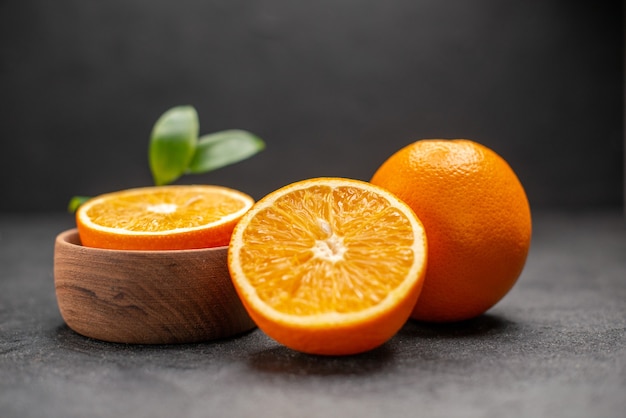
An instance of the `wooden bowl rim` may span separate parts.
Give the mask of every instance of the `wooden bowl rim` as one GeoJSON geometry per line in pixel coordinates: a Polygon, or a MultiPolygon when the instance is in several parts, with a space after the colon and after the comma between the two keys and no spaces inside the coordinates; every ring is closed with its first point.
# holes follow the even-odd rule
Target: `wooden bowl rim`
{"type": "Polygon", "coordinates": [[[127,254],[131,255],[134,254],[161,254],[166,253],[170,255],[178,253],[188,255],[195,253],[219,252],[228,251],[229,246],[211,247],[192,249],[162,250],[131,250],[111,249],[83,246],[80,241],[80,237],[77,228],[73,228],[62,232],[57,235],[56,240],[57,245],[60,245],[69,249],[79,250],[85,252],[97,254],[100,253],[104,254],[108,253],[127,254]]]}

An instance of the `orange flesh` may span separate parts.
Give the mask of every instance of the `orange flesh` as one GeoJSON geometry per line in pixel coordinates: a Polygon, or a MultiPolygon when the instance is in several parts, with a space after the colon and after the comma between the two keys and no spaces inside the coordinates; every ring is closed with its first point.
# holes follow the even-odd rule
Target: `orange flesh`
{"type": "Polygon", "coordinates": [[[210,194],[198,194],[194,190],[178,192],[175,196],[175,202],[171,194],[163,192],[157,192],[130,194],[118,197],[115,201],[109,201],[104,205],[95,204],[86,212],[93,223],[106,227],[121,229],[143,233],[154,233],[174,230],[181,228],[189,228],[198,227],[218,221],[225,216],[236,212],[244,207],[245,203],[241,200],[217,192],[213,198],[210,194]],[[185,216],[179,216],[182,211],[185,216]],[[221,202],[217,206],[215,202],[221,202]]]}
{"type": "Polygon", "coordinates": [[[354,313],[377,305],[405,280],[414,262],[412,247],[414,239],[411,223],[401,211],[390,206],[381,196],[348,186],[331,188],[327,186],[316,186],[301,190],[296,190],[281,197],[269,207],[261,211],[252,219],[242,238],[241,266],[261,300],[278,311],[299,316],[333,313],[354,313]]]}

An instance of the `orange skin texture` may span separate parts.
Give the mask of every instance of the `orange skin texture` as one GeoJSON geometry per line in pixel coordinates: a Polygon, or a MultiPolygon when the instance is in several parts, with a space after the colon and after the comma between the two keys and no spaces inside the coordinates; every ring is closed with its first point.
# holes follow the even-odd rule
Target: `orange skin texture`
{"type": "Polygon", "coordinates": [[[428,242],[428,265],[423,289],[411,315],[413,319],[432,322],[449,322],[471,319],[487,311],[505,296],[516,282],[524,267],[531,241],[532,227],[530,206],[522,184],[507,162],[489,148],[469,140],[420,140],[401,149],[382,164],[370,181],[374,184],[386,188],[408,204],[424,225],[428,242]]]}

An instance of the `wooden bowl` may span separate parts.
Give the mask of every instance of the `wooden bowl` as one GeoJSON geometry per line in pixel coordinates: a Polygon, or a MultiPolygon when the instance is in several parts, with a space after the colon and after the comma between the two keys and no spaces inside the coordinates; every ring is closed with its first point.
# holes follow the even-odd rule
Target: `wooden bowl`
{"type": "Polygon", "coordinates": [[[253,329],[255,325],[246,312],[237,295],[230,278],[227,266],[227,247],[186,250],[156,251],[136,251],[99,249],[82,246],[76,228],[59,234],[56,238],[54,256],[54,278],[57,301],[62,316],[67,325],[76,332],[88,337],[111,342],[148,344],[190,343],[228,337],[253,329]]]}

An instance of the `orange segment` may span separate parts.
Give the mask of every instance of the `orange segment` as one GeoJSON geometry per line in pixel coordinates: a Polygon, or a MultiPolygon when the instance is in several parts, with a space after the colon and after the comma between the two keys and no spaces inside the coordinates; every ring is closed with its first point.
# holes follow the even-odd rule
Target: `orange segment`
{"type": "Polygon", "coordinates": [[[228,245],[234,225],[253,204],[253,199],[244,193],[224,187],[200,185],[149,187],[126,190],[105,194],[89,200],[78,209],[76,216],[77,225],[82,245],[101,248],[141,250],[157,250],[203,248],[228,245]]]}
{"type": "Polygon", "coordinates": [[[229,266],[234,284],[248,312],[262,330],[282,344],[302,352],[335,355],[359,353],[383,344],[399,330],[408,318],[421,289],[426,262],[426,239],[422,225],[410,208],[389,192],[365,182],[338,178],[316,178],[295,183],[275,191],[258,202],[241,220],[233,232],[229,252],[229,266]]]}

